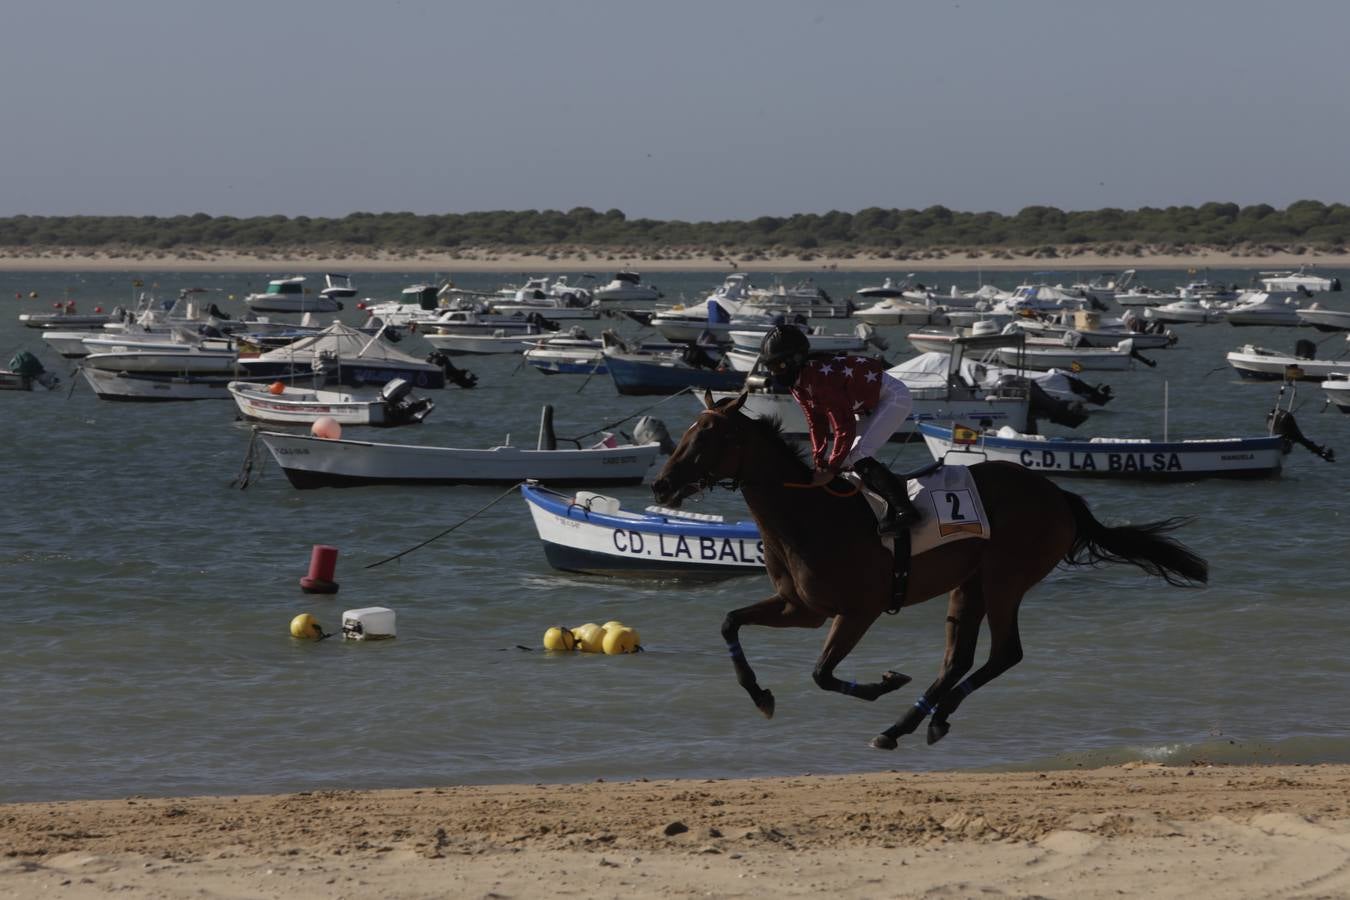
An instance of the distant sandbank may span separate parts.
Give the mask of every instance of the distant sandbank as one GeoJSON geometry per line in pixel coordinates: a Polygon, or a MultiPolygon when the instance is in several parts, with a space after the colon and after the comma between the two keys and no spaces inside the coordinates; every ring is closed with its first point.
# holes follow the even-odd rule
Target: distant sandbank
{"type": "Polygon", "coordinates": [[[897,273],[945,270],[1018,271],[1117,271],[1125,269],[1286,269],[1306,266],[1321,269],[1350,269],[1350,254],[1277,251],[1257,254],[1207,248],[1184,253],[1100,254],[1067,247],[1055,256],[1031,256],[999,251],[979,254],[934,252],[902,258],[861,253],[845,256],[735,257],[679,251],[641,256],[600,248],[541,254],[475,250],[448,253],[386,252],[327,254],[296,250],[269,255],[207,250],[185,250],[178,252],[134,251],[115,253],[57,250],[35,253],[29,248],[0,248],[0,271],[251,272],[275,273],[326,271],[414,272],[434,273],[479,272],[562,273],[590,272],[602,277],[624,268],[643,272],[734,271],[777,273],[836,271],[897,273]]]}

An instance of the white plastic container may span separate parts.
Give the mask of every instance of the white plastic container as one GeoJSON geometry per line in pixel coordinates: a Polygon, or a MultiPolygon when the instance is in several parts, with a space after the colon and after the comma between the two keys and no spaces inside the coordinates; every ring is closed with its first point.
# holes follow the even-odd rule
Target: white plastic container
{"type": "Polygon", "coordinates": [[[381,607],[369,607],[344,611],[342,618],[342,634],[344,639],[359,640],[369,640],[390,639],[396,637],[395,613],[392,609],[381,607]]]}
{"type": "Polygon", "coordinates": [[[598,514],[613,515],[618,513],[621,503],[615,498],[599,493],[588,491],[578,491],[573,499],[576,504],[598,514]]]}

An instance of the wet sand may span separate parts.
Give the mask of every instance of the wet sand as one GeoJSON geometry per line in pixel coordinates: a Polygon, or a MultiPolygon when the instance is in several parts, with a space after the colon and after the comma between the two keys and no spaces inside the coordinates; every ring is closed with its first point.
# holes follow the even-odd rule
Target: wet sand
{"type": "Polygon", "coordinates": [[[581,897],[968,897],[972,896],[1256,898],[1350,896],[1350,766],[1165,767],[1145,764],[1102,769],[1016,773],[888,773],[760,779],[453,787],[384,791],[318,791],[287,795],[62,802],[0,805],[0,897],[102,897],[115,890],[156,897],[531,897],[558,894],[581,897]]]}

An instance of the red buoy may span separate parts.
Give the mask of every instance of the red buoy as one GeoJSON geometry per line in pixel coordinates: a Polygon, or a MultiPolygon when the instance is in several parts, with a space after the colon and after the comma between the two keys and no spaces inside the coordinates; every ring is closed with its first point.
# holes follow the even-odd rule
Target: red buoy
{"type": "Polygon", "coordinates": [[[333,580],[338,552],[336,547],[325,545],[313,545],[308,575],[300,579],[300,586],[305,593],[320,594],[336,593],[340,586],[333,580]]]}

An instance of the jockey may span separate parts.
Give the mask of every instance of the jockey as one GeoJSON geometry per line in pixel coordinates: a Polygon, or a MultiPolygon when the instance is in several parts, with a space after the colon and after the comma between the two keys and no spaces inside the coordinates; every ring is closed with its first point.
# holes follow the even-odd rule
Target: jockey
{"type": "Polygon", "coordinates": [[[770,330],[763,339],[760,358],[778,384],[788,388],[803,410],[808,424],[814,468],[812,485],[824,485],[850,466],[868,487],[888,501],[888,518],[877,527],[881,535],[893,534],[916,523],[921,515],[909,500],[906,484],[873,456],[904,422],[912,407],[911,393],[903,382],[885,372],[885,362],[867,357],[809,352],[809,340],[799,328],[782,324],[770,330]],[[833,431],[833,440],[827,443],[827,433],[833,431]]]}

